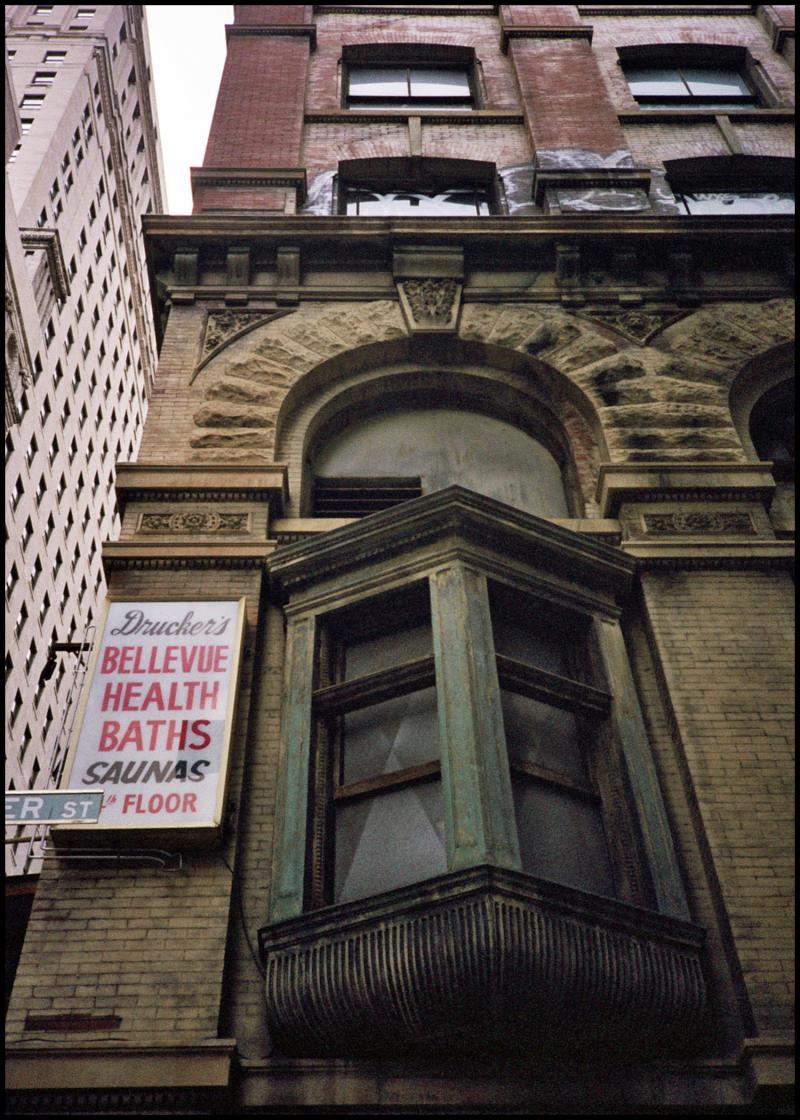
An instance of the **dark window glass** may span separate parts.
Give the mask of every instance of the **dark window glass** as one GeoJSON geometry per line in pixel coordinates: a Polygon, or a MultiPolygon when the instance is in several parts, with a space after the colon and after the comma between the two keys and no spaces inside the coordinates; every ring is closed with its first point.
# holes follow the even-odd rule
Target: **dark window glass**
{"type": "Polygon", "coordinates": [[[368,189],[361,187],[345,189],[345,211],[348,215],[367,216],[395,216],[416,217],[423,216],[468,217],[488,215],[491,211],[488,193],[484,190],[466,186],[428,191],[398,189],[389,191],[368,189]]]}

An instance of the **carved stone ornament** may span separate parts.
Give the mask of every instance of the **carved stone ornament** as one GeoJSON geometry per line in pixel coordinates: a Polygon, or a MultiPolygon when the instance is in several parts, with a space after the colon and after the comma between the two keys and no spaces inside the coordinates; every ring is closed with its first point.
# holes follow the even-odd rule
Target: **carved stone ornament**
{"type": "Polygon", "coordinates": [[[460,302],[461,284],[455,280],[442,278],[430,279],[406,280],[398,283],[401,302],[410,330],[455,330],[457,321],[460,302]]]}
{"type": "Polygon", "coordinates": [[[223,310],[209,313],[206,324],[201,353],[198,366],[203,364],[213,353],[235,337],[249,330],[260,323],[269,321],[273,316],[272,312],[247,312],[235,310],[223,310]]]}
{"type": "Polygon", "coordinates": [[[201,534],[214,533],[237,533],[248,532],[250,528],[250,516],[247,512],[219,513],[212,511],[195,511],[191,512],[175,512],[145,513],[140,516],[139,531],[145,533],[201,534]]]}
{"type": "Polygon", "coordinates": [[[644,529],[648,535],[671,535],[709,533],[755,534],[756,530],[749,512],[715,512],[656,513],[643,515],[644,529]]]}
{"type": "Polygon", "coordinates": [[[654,333],[687,314],[684,310],[671,309],[665,310],[647,310],[618,308],[594,308],[586,315],[596,321],[615,330],[640,343],[645,343],[654,333]]]}

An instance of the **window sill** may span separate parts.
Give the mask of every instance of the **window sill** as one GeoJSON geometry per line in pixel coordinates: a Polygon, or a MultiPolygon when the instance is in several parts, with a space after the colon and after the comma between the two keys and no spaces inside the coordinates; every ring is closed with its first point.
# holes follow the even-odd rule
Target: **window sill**
{"type": "Polygon", "coordinates": [[[344,108],[307,112],[304,117],[305,123],[336,123],[340,122],[357,123],[405,122],[412,117],[424,118],[427,123],[498,124],[523,124],[524,118],[520,110],[490,109],[469,109],[451,110],[438,108],[434,109],[368,109],[364,107],[348,109],[344,108]]]}
{"type": "Polygon", "coordinates": [[[754,107],[742,108],[731,107],[719,108],[701,106],[696,108],[684,105],[666,109],[646,109],[624,110],[617,113],[618,119],[621,123],[637,123],[671,121],[685,121],[687,117],[695,121],[713,120],[719,116],[726,116],[739,121],[756,121],[763,123],[793,122],[795,115],[794,107],[786,108],[754,107]]]}
{"type": "Polygon", "coordinates": [[[605,1051],[669,1054],[685,1052],[699,1033],[706,995],[700,960],[704,932],[690,923],[515,872],[481,865],[366,899],[330,907],[265,927],[260,932],[260,947],[266,967],[267,1019],[277,1044],[289,1056],[366,1056],[410,1048],[512,1053],[533,1046],[587,1053],[605,1051]]]}

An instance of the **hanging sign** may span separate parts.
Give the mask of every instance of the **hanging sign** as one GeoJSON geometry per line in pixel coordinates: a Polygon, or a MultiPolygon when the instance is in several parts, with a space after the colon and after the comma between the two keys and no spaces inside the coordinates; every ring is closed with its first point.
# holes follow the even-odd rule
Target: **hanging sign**
{"type": "Polygon", "coordinates": [[[156,833],[169,833],[169,844],[212,842],[221,828],[243,627],[244,600],[232,601],[109,602],[100,640],[95,650],[75,736],[64,776],[64,784],[72,789],[103,787],[104,797],[96,824],[61,826],[52,832],[57,845],[101,842],[123,843],[153,841],[156,833]]]}

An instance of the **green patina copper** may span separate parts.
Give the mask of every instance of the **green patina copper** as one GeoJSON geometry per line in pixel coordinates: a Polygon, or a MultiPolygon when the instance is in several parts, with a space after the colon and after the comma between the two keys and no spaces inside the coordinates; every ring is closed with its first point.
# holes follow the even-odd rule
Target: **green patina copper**
{"type": "Polygon", "coordinates": [[[678,866],[672,834],[658,780],[620,626],[615,620],[598,620],[595,625],[606,678],[613,698],[612,717],[622,749],[631,785],[633,807],[638,816],[642,838],[653,884],[658,912],[688,921],[690,913],[678,866]]]}
{"type": "Polygon", "coordinates": [[[449,867],[451,871],[482,864],[519,869],[520,863],[502,717],[487,590],[486,577],[458,563],[431,576],[431,593],[438,704],[449,867]]]}
{"type": "Polygon", "coordinates": [[[303,618],[291,618],[287,625],[285,690],[282,711],[281,743],[284,754],[283,763],[280,767],[276,814],[274,874],[274,888],[270,899],[269,920],[274,922],[303,913],[307,850],[308,797],[312,723],[311,698],[314,676],[315,618],[310,616],[303,618]]]}

